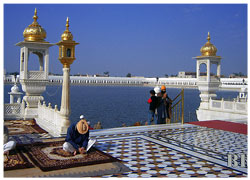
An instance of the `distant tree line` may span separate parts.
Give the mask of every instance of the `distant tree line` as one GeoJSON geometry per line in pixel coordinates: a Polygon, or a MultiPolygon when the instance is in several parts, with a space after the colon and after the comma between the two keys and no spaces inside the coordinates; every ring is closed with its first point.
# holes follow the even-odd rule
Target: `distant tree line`
{"type": "Polygon", "coordinates": [[[19,75],[19,72],[7,72],[6,75],[15,75],[13,76],[19,75]]]}
{"type": "Polygon", "coordinates": [[[237,73],[233,73],[234,76],[241,77],[245,76],[245,74],[241,72],[237,73]]]}

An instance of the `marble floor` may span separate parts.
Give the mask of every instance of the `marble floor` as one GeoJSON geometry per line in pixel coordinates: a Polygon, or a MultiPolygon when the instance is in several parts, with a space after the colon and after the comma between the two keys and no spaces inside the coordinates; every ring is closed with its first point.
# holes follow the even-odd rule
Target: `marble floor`
{"type": "MultiPolygon", "coordinates": [[[[95,147],[121,160],[132,171],[121,174],[113,174],[102,176],[105,177],[180,177],[186,178],[193,177],[207,177],[212,178],[223,177],[247,177],[247,162],[239,158],[237,161],[238,166],[228,167],[228,154],[235,155],[247,155],[247,135],[188,124],[172,124],[170,125],[161,125],[141,126],[96,130],[90,131],[91,138],[97,139],[95,147]]],[[[19,143],[26,144],[36,142],[40,142],[48,140],[57,140],[56,138],[52,139],[49,134],[38,134],[14,135],[10,137],[19,143]]]]}
{"type": "MultiPolygon", "coordinates": [[[[192,125],[185,124],[183,125],[175,125],[169,126],[167,125],[163,128],[159,129],[159,126],[150,127],[144,126],[138,127],[136,131],[131,129],[131,131],[121,133],[122,131],[118,130],[109,134],[92,136],[97,139],[96,147],[105,152],[123,161],[125,165],[131,169],[131,172],[120,174],[109,175],[104,177],[187,177],[208,177],[212,178],[221,177],[247,177],[247,168],[242,168],[240,159],[238,162],[239,167],[228,167],[228,154],[247,154],[247,135],[192,125]]],[[[248,166],[245,161],[245,166],[248,166]]]]}

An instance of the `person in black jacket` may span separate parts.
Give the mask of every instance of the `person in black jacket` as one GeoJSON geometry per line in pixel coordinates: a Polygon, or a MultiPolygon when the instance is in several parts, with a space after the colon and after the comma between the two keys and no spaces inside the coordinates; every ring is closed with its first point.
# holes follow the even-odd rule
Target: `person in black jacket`
{"type": "Polygon", "coordinates": [[[155,95],[155,91],[153,90],[150,91],[150,96],[151,96],[148,100],[149,106],[148,121],[148,125],[151,125],[151,123],[154,124],[156,124],[155,111],[157,104],[157,99],[155,95]]]}

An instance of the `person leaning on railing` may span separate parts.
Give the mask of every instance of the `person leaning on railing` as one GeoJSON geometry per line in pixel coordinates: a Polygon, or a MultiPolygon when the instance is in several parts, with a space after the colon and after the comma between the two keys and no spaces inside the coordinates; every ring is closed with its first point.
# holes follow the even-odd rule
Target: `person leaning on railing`
{"type": "Polygon", "coordinates": [[[165,124],[166,122],[166,107],[164,102],[163,95],[161,88],[157,86],[157,87],[154,88],[155,94],[156,92],[157,104],[157,124],[165,124]]]}
{"type": "Polygon", "coordinates": [[[171,117],[171,109],[172,101],[170,97],[168,95],[166,91],[166,88],[163,84],[161,87],[162,98],[164,102],[166,109],[166,122],[169,123],[170,123],[171,117]]]}

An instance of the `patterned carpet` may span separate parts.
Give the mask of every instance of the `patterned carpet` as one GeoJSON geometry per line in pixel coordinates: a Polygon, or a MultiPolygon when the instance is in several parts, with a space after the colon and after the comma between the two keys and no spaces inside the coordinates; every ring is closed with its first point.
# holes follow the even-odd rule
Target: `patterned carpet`
{"type": "Polygon", "coordinates": [[[9,131],[9,135],[13,135],[28,134],[32,134],[47,133],[46,131],[42,129],[37,125],[35,120],[5,120],[4,123],[5,127],[6,125],[9,131]]]}
{"type": "Polygon", "coordinates": [[[19,169],[22,169],[34,167],[32,163],[30,162],[29,161],[24,155],[20,149],[16,149],[11,151],[10,151],[9,155],[4,155],[4,171],[19,169]]]}
{"type": "Polygon", "coordinates": [[[26,152],[29,157],[34,163],[37,166],[43,171],[50,171],[60,169],[70,168],[74,167],[91,165],[96,164],[100,164],[110,162],[119,162],[119,160],[107,154],[102,152],[95,148],[91,148],[86,155],[79,154],[75,156],[62,150],[62,146],[64,142],[52,142],[50,143],[43,143],[25,147],[26,151],[26,152]]]}
{"type": "Polygon", "coordinates": [[[62,150],[62,144],[65,138],[54,138],[49,134],[38,126],[34,120],[8,120],[3,122],[9,128],[9,140],[17,141],[17,146],[16,150],[12,150],[10,155],[4,159],[4,173],[6,177],[23,177],[23,173],[27,177],[95,177],[99,177],[104,175],[128,172],[132,171],[119,160],[93,147],[88,153],[87,155],[79,155],[73,156],[62,150]],[[43,171],[38,171],[33,168],[29,171],[27,168],[36,166],[43,171]],[[24,170],[16,172],[14,171],[20,169],[24,170]],[[25,156],[29,157],[29,161],[25,156]],[[22,148],[22,151],[18,150],[22,148]]]}

